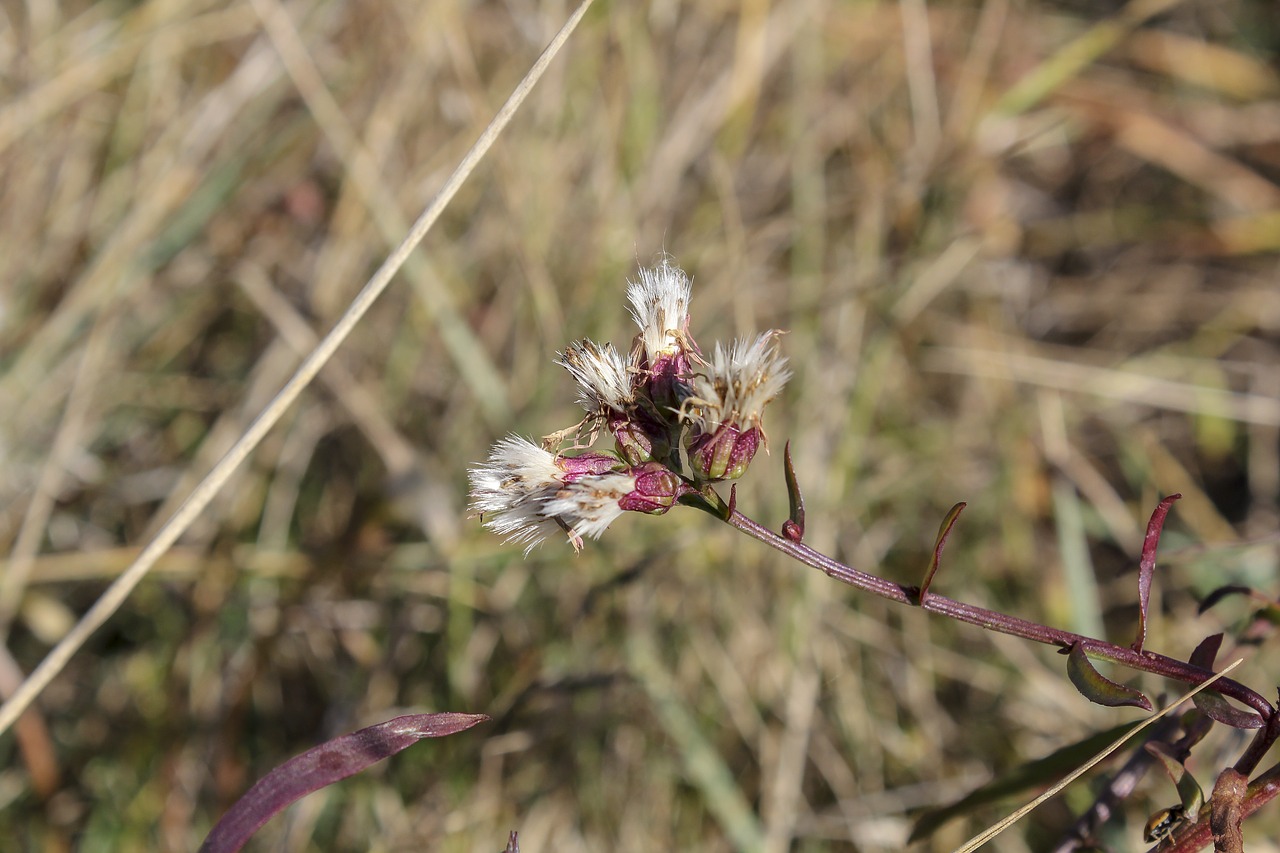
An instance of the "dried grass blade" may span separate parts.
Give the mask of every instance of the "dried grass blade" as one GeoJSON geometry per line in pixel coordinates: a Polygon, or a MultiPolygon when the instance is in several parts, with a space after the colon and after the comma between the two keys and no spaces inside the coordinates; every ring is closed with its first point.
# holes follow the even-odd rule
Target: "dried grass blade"
{"type": "Polygon", "coordinates": [[[411,229],[407,237],[374,274],[336,324],[242,436],[194,490],[133,563],[95,603],[64,639],[52,650],[15,693],[0,708],[0,734],[7,730],[62,669],[88,638],[114,614],[163,553],[178,539],[317,374],[370,308],[433,225],[522,104],[593,2],[585,0],[553,39],[411,229]]]}
{"type": "Polygon", "coordinates": [[[953,853],[972,853],[1004,830],[1018,821],[1035,808],[1057,794],[1140,732],[1177,708],[1184,702],[1198,694],[1241,664],[1244,659],[1238,659],[1223,670],[1150,716],[1136,724],[1113,743],[1045,792],[993,826],[974,837],[957,849],[953,853]]]}

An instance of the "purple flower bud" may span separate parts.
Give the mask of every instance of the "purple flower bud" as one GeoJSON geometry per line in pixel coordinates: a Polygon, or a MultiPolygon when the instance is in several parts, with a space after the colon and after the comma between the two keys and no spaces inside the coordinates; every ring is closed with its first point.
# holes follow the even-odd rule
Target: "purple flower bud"
{"type": "Polygon", "coordinates": [[[693,360],[690,354],[692,350],[683,350],[675,354],[661,356],[649,372],[645,388],[654,405],[662,412],[679,413],[686,400],[693,396],[690,379],[693,374],[693,360]]]}
{"type": "Polygon", "coordinates": [[[744,474],[757,451],[761,442],[762,433],[756,426],[743,431],[731,424],[724,424],[713,433],[700,435],[689,446],[689,463],[698,476],[710,481],[740,478],[744,474]]]}
{"type": "Polygon", "coordinates": [[[631,465],[640,465],[654,458],[653,436],[639,423],[638,412],[625,416],[611,417],[608,422],[608,428],[615,440],[619,454],[631,465]]]}
{"type": "Polygon", "coordinates": [[[660,463],[650,462],[634,468],[627,473],[635,479],[635,488],[628,494],[620,499],[619,504],[622,510],[658,515],[665,513],[676,501],[683,489],[682,485],[678,476],[660,463]]]}
{"type": "Polygon", "coordinates": [[[566,473],[565,482],[573,482],[585,476],[599,475],[619,470],[623,467],[616,456],[607,454],[590,453],[572,457],[564,456],[556,456],[555,465],[566,473]]]}

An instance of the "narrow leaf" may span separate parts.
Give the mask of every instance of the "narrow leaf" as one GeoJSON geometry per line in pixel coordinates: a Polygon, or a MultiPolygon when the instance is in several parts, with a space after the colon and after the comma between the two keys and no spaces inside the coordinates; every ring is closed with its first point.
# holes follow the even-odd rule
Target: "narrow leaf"
{"type": "Polygon", "coordinates": [[[1131,724],[1124,724],[1089,736],[1082,740],[1064,747],[1042,758],[1028,762],[974,790],[955,803],[925,812],[918,817],[908,840],[909,844],[929,836],[948,820],[970,813],[984,806],[1049,784],[1078,766],[1131,728],[1131,724]]]}
{"type": "Polygon", "coordinates": [[[1178,784],[1186,772],[1184,764],[1174,752],[1174,748],[1169,744],[1163,741],[1153,740],[1144,745],[1145,751],[1160,761],[1173,784],[1178,784]]]}
{"type": "Polygon", "coordinates": [[[1233,595],[1241,595],[1252,596],[1254,592],[1251,587],[1240,585],[1225,585],[1212,590],[1200,603],[1198,609],[1198,615],[1202,615],[1221,601],[1233,595]]]}
{"type": "Polygon", "coordinates": [[[1148,611],[1152,579],[1155,565],[1157,547],[1165,520],[1173,503],[1182,498],[1181,494],[1173,494],[1161,500],[1151,517],[1145,535],[1140,558],[1138,587],[1139,591],[1139,621],[1137,637],[1132,647],[1135,651],[1142,651],[1147,631],[1148,611]]]}
{"type": "Polygon", "coordinates": [[[940,565],[941,556],[953,528],[961,513],[966,508],[967,503],[962,501],[954,505],[945,516],[939,528],[931,557],[918,597],[921,603],[927,598],[931,583],[940,565]]]}
{"type": "MultiPolygon", "coordinates": [[[[1253,729],[1262,727],[1263,721],[1256,713],[1239,709],[1229,704],[1224,697],[1210,689],[1197,694],[1193,699],[1196,707],[1210,718],[1225,725],[1241,729],[1253,729]]],[[[1214,663],[1223,639],[1223,634],[1219,633],[1206,638],[1197,647],[1188,660],[1190,664],[1213,672],[1214,663]]]]}
{"type": "Polygon", "coordinates": [[[307,794],[353,775],[427,737],[440,737],[460,732],[489,719],[486,715],[451,713],[434,713],[403,716],[332,739],[287,761],[273,770],[260,780],[228,810],[213,828],[200,848],[201,853],[233,853],[241,848],[257,830],[279,811],[307,794]]]}
{"type": "Polygon", "coordinates": [[[1135,689],[1110,680],[1097,671],[1090,662],[1080,644],[1072,644],[1068,657],[1068,676],[1072,683],[1081,694],[1094,703],[1110,707],[1130,706],[1142,708],[1147,711],[1153,711],[1153,706],[1144,694],[1135,689]]]}
{"type": "Polygon", "coordinates": [[[798,543],[802,540],[805,528],[805,513],[803,497],[798,482],[790,450],[789,440],[784,447],[784,463],[786,483],[788,491],[790,509],[788,522],[783,525],[783,535],[790,540],[798,543]]]}
{"type": "Polygon", "coordinates": [[[1202,788],[1191,773],[1185,772],[1178,781],[1176,786],[1180,796],[1181,803],[1187,815],[1196,815],[1204,803],[1204,794],[1202,788]]]}
{"type": "Polygon", "coordinates": [[[520,853],[517,831],[513,830],[509,834],[509,838],[504,853],[520,853]]]}
{"type": "Polygon", "coordinates": [[[1027,816],[1032,811],[1058,795],[1070,785],[1125,746],[1134,737],[1172,712],[1185,701],[1212,684],[1242,663],[1244,659],[1240,659],[1164,707],[1129,728],[1116,740],[1037,796],[956,848],[956,853],[974,853],[992,839],[1027,816]]]}
{"type": "Polygon", "coordinates": [[[1185,814],[1193,815],[1197,813],[1204,802],[1203,791],[1191,773],[1187,772],[1182,759],[1174,753],[1174,749],[1170,744],[1160,741],[1151,741],[1144,745],[1145,750],[1160,761],[1179,793],[1181,806],[1185,814]]]}
{"type": "Polygon", "coordinates": [[[1189,658],[1188,662],[1193,665],[1208,670],[1212,670],[1224,636],[1221,632],[1207,637],[1198,645],[1189,658]]]}

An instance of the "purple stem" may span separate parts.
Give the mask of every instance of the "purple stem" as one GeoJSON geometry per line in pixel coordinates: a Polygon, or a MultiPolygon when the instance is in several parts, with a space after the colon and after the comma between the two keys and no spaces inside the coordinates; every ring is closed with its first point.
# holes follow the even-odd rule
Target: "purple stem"
{"type": "MultiPolygon", "coordinates": [[[[728,524],[799,561],[851,586],[903,604],[919,606],[925,610],[992,630],[1066,649],[1077,643],[1093,657],[1194,685],[1212,677],[1213,672],[1157,653],[1141,651],[1051,627],[955,600],[931,592],[921,603],[918,588],[898,584],[845,565],[801,543],[788,540],[735,510],[724,517],[728,524]]],[[[1247,775],[1253,770],[1280,733],[1280,717],[1265,698],[1245,686],[1226,677],[1216,682],[1213,689],[1252,708],[1261,715],[1264,725],[1236,767],[1247,775]]]]}
{"type": "MultiPolygon", "coordinates": [[[[1242,808],[1242,818],[1247,818],[1280,794],[1280,764],[1270,768],[1250,783],[1242,808]]],[[[1152,848],[1153,853],[1157,849],[1171,853],[1188,853],[1199,850],[1213,842],[1211,820],[1202,820],[1179,831],[1172,842],[1165,842],[1157,848],[1152,848]]]]}

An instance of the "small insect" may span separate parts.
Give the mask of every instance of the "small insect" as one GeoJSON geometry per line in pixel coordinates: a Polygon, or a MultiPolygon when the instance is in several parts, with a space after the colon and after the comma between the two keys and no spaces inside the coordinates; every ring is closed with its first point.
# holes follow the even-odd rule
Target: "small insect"
{"type": "Polygon", "coordinates": [[[1144,840],[1148,843],[1154,843],[1162,841],[1170,836],[1181,825],[1186,821],[1186,815],[1184,807],[1179,804],[1156,812],[1147,821],[1144,830],[1144,840]]]}

